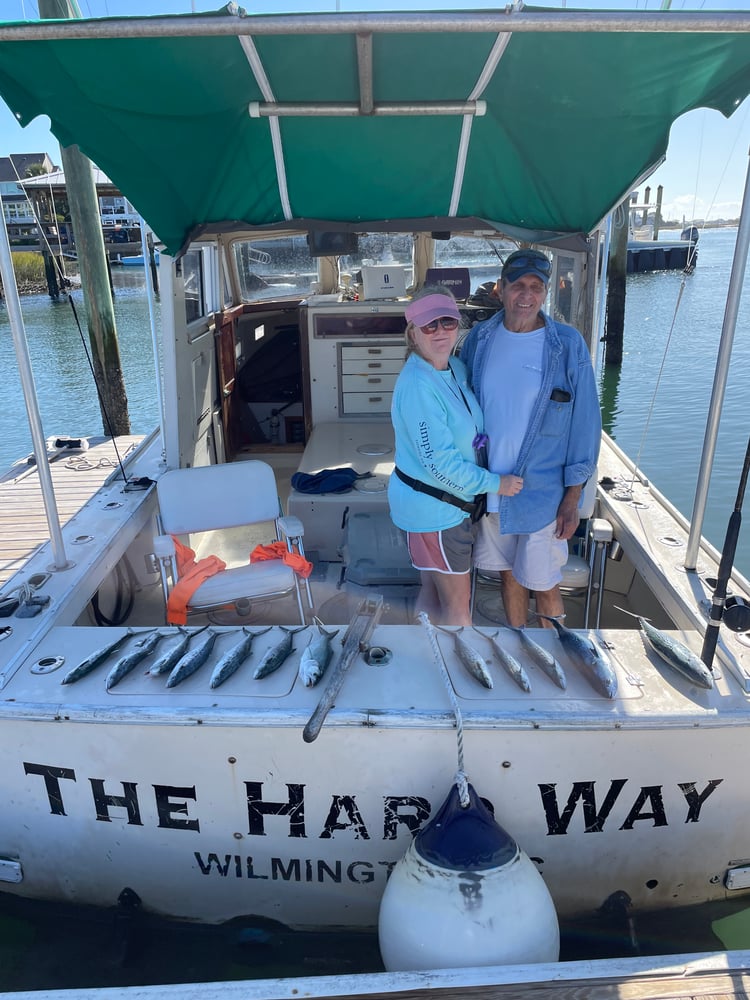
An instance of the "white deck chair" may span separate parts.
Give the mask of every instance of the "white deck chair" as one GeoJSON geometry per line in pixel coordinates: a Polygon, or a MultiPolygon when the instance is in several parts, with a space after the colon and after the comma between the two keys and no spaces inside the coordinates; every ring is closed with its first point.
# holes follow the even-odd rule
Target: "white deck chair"
{"type": "MultiPolygon", "coordinates": [[[[173,537],[270,522],[274,541],[284,540],[290,552],[296,551],[304,558],[303,526],[298,517],[283,517],[273,470],[267,463],[254,460],[228,464],[173,470],[164,474],[157,483],[161,535],[155,539],[155,553],[159,563],[165,604],[177,580],[177,570],[173,537]]],[[[190,597],[187,609],[189,614],[240,605],[239,612],[253,601],[295,594],[301,624],[305,623],[299,576],[280,558],[230,567],[206,579],[190,597]]],[[[309,581],[304,579],[308,608],[313,610],[309,581]]],[[[253,543],[249,543],[244,558],[248,559],[253,543]]]]}

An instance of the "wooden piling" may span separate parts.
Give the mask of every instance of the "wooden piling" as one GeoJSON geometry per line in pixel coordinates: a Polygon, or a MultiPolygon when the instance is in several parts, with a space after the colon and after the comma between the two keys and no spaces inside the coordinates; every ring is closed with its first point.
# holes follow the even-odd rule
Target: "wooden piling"
{"type": "Polygon", "coordinates": [[[130,434],[130,424],[123,376],[98,203],[91,164],[77,146],[60,147],[75,235],[82,287],[88,316],[88,332],[102,415],[104,433],[109,436],[130,434]]]}
{"type": "Polygon", "coordinates": [[[45,278],[49,296],[55,299],[59,298],[60,290],[58,279],[58,268],[54,257],[44,245],[42,251],[42,256],[44,264],[45,278]]]}
{"type": "Polygon", "coordinates": [[[628,223],[630,202],[627,198],[614,214],[613,230],[610,248],[610,255],[607,268],[607,286],[604,365],[622,365],[627,265],[627,248],[629,229],[628,223]]]}
{"type": "Polygon", "coordinates": [[[655,213],[654,220],[653,239],[658,241],[660,227],[662,220],[661,211],[663,195],[663,186],[659,185],[657,188],[655,213]]]}
{"type": "MultiPolygon", "coordinates": [[[[130,425],[124,381],[120,358],[99,207],[91,163],[76,145],[60,148],[80,270],[82,288],[87,311],[89,338],[102,418],[104,434],[110,436],[130,434],[130,425]]],[[[82,16],[73,0],[39,0],[39,15],[44,19],[82,16]]]]}

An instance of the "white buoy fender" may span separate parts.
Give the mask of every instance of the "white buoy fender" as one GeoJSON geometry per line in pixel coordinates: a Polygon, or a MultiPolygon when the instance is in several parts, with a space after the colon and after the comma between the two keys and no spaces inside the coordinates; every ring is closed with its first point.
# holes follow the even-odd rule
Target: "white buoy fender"
{"type": "Polygon", "coordinates": [[[497,822],[469,784],[469,808],[462,808],[458,790],[455,785],[437,813],[419,833],[392,872],[381,901],[379,917],[379,945],[386,971],[398,971],[558,961],[559,955],[559,925],[551,896],[536,867],[511,837],[497,822]]]}

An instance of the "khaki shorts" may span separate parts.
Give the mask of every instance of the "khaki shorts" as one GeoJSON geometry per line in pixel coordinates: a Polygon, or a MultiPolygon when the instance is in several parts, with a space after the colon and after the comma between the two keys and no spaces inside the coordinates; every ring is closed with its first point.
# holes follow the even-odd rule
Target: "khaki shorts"
{"type": "Polygon", "coordinates": [[[511,570],[516,581],[528,590],[545,591],[552,589],[562,581],[562,569],[567,561],[569,553],[567,541],[555,538],[556,521],[531,534],[500,535],[498,513],[491,513],[481,519],[474,550],[474,563],[479,569],[494,571],[511,570]]]}
{"type": "Polygon", "coordinates": [[[469,573],[472,565],[472,554],[476,533],[476,527],[467,516],[458,526],[440,531],[430,532],[406,532],[409,552],[412,564],[417,570],[459,575],[469,573]]]}

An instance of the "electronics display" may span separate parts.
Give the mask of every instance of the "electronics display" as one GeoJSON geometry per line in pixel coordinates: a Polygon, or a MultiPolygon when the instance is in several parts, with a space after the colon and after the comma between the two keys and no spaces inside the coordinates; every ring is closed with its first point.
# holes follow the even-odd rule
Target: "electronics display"
{"type": "Polygon", "coordinates": [[[404,297],[406,290],[406,270],[404,266],[396,264],[380,265],[363,265],[361,271],[364,300],[383,299],[395,299],[404,297]]]}
{"type": "Polygon", "coordinates": [[[308,249],[311,257],[331,256],[354,255],[358,253],[358,238],[356,233],[341,231],[322,231],[314,230],[307,234],[308,249]]]}

